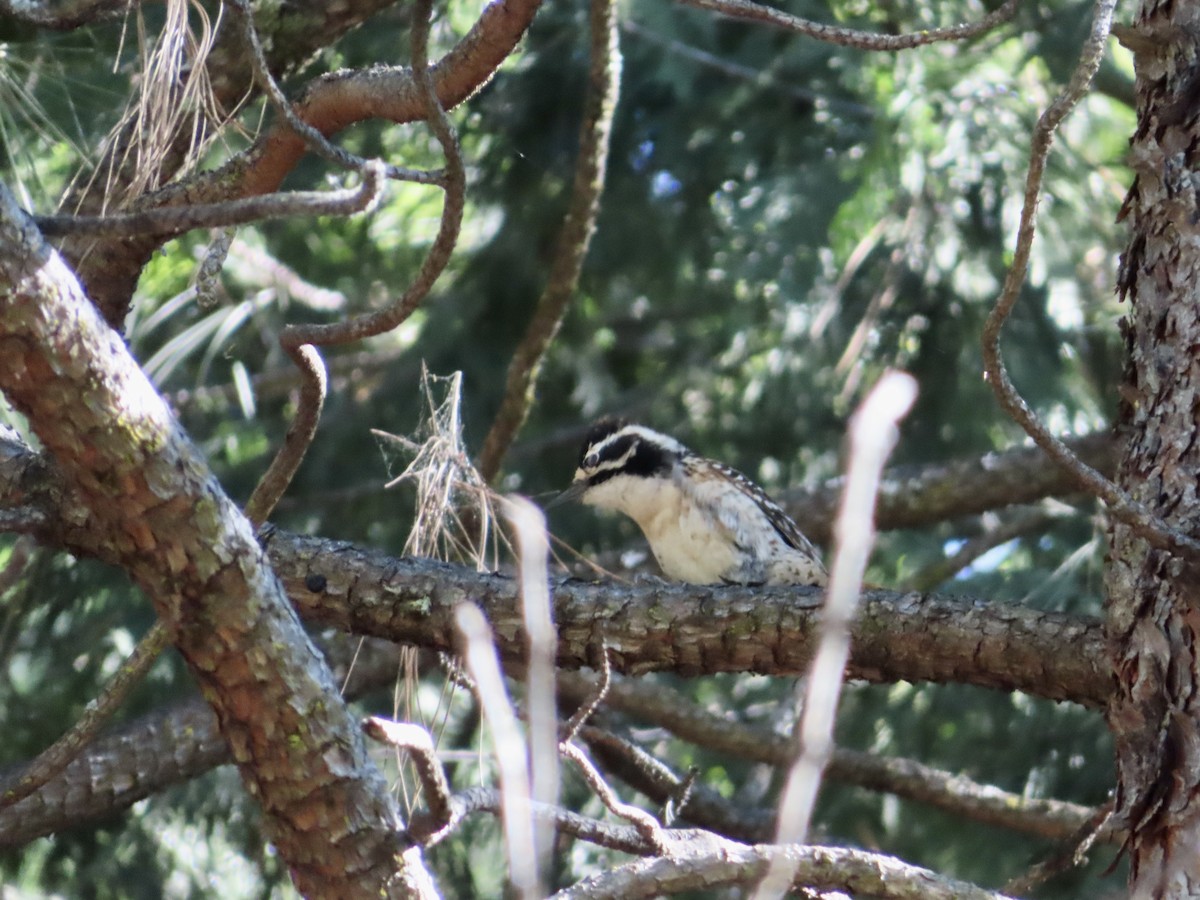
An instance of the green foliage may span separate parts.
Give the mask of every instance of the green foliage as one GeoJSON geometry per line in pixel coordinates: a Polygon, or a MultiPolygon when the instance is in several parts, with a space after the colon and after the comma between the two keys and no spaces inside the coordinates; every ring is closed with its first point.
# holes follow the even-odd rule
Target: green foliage
{"type": "MultiPolygon", "coordinates": [[[[505,486],[538,496],[568,481],[582,423],[601,412],[628,412],[779,489],[837,474],[846,416],[884,368],[901,365],[922,387],[895,458],[918,464],[1010,446],[1019,436],[982,381],[978,337],[1011,255],[1032,126],[1072,64],[1088,10],[1077,4],[1041,9],[975,43],[872,56],[645,0],[624,4],[623,83],[602,211],[579,293],[544,369],[530,423],[509,458],[505,486]]],[[[408,433],[419,419],[421,360],[437,373],[464,371],[467,445],[477,448],[500,401],[506,368],[543,286],[570,189],[587,63],[584,5],[556,3],[542,9],[519,54],[456,115],[471,179],[466,224],[452,267],[410,323],[369,347],[388,361],[336,376],[315,446],[275,521],[288,527],[400,549],[411,520],[404,495],[382,491],[390,472],[368,429],[408,433]]],[[[395,298],[412,279],[435,230],[441,202],[434,188],[392,186],[372,218],[285,221],[240,229],[239,239],[271,255],[299,280],[342,295],[338,308],[308,308],[253,263],[225,267],[226,303],[200,310],[188,293],[207,234],[176,241],[144,273],[129,337],[234,497],[245,498],[281,440],[292,410],[287,390],[261,391],[256,407],[182,392],[231,385],[236,370],[267,380],[288,366],[274,339],[285,321],[332,321],[395,298]]],[[[1003,337],[1014,380],[1038,411],[1063,431],[1105,427],[1120,366],[1112,286],[1122,236],[1114,217],[1128,176],[1122,158],[1134,116],[1123,99],[1120,60],[1106,69],[1115,90],[1091,97],[1063,131],[1051,163],[1029,282],[1003,337]]],[[[852,686],[843,703],[838,739],[849,747],[911,758],[1028,795],[1100,803],[1112,782],[1111,752],[1101,717],[1078,708],[959,686],[852,686]]],[[[155,799],[112,824],[59,835],[21,855],[0,856],[0,876],[33,890],[69,892],[84,879],[100,886],[92,896],[273,896],[281,892],[278,862],[260,859],[256,817],[229,771],[155,799]],[[204,849],[187,863],[155,861],[182,841],[204,849]],[[232,867],[245,879],[211,881],[232,867]]],[[[149,608],[121,576],[70,560],[43,556],[0,602],[0,721],[7,737],[0,764],[27,759],[57,736],[149,623],[149,608]]],[[[0,169],[46,209],[127,98],[129,71],[111,72],[118,31],[89,28],[76,37],[17,34],[0,47],[0,169]],[[21,74],[38,66],[41,118],[19,116],[21,74]]],[[[828,840],[873,847],[994,887],[1048,852],[1044,843],[953,818],[879,794],[830,784],[817,818],[828,840]]],[[[1098,615],[1100,543],[1085,507],[1044,532],[1013,540],[952,582],[949,591],[1098,615]]],[[[882,31],[911,30],[983,15],[978,3],[801,2],[790,13],[882,31]]],[[[494,821],[477,820],[430,855],[443,883],[458,896],[499,896],[500,839],[494,821]]],[[[873,563],[875,580],[896,585],[945,557],[978,523],[945,523],[921,532],[883,534],[873,563]]],[[[770,804],[778,787],[753,766],[660,737],[649,746],[724,795],[770,804]]],[[[791,697],[791,684],[732,677],[673,683],[704,705],[772,725],[791,697]]],[[[342,137],[350,149],[415,167],[440,164],[423,129],[370,124],[342,137]]],[[[407,14],[397,8],[328,51],[328,62],[349,67],[399,59],[407,14]]],[[[637,541],[631,525],[576,510],[554,516],[555,532],[589,555],[637,541]]],[[[184,694],[188,681],[175,662],[162,663],[123,714],[132,715],[184,694]]],[[[1039,897],[1087,896],[1118,881],[1100,875],[1112,856],[1101,850],[1094,866],[1050,884],[1039,897]]],[[[478,735],[460,698],[445,727],[447,749],[471,749],[478,735]]],[[[563,862],[562,884],[611,862],[615,855],[582,846],[563,862]]],[[[453,2],[437,36],[443,48],[471,22],[476,8],[453,2]]],[[[327,169],[309,159],[288,186],[319,187],[327,169]]],[[[455,783],[465,787],[495,774],[462,762],[455,783]]]]}

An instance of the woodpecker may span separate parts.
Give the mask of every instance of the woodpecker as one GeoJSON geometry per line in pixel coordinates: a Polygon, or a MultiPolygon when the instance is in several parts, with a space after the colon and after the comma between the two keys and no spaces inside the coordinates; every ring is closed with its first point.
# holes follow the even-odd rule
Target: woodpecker
{"type": "Polygon", "coordinates": [[[614,509],[632,518],[643,531],[664,574],[669,579],[696,584],[797,585],[825,585],[828,578],[818,553],[791,518],[754,482],[733,468],[694,453],[672,437],[622,419],[604,418],[590,426],[571,486],[548,505],[574,500],[603,509],[614,509]]]}

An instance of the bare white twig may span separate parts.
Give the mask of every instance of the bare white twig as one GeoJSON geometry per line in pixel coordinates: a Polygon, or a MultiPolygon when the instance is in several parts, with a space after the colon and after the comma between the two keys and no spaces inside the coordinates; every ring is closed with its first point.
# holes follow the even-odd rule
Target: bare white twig
{"type": "MultiPolygon", "coordinates": [[[[547,570],[549,549],[544,516],[538,507],[523,497],[507,497],[503,509],[515,530],[517,539],[523,616],[529,651],[526,696],[531,770],[532,798],[535,804],[556,805],[559,797],[558,734],[555,661],[557,637],[553,621],[547,570]]],[[[543,876],[549,873],[555,833],[553,820],[538,818],[533,821],[537,871],[543,876]]]]}
{"type": "Polygon", "coordinates": [[[535,860],[534,824],[531,805],[527,750],[505,684],[494,646],[492,631],[479,607],[471,603],[463,603],[456,608],[456,622],[465,645],[463,654],[468,670],[474,679],[484,718],[492,732],[500,775],[502,798],[502,816],[510,879],[519,897],[533,899],[542,897],[535,860]]]}
{"type": "MultiPolygon", "coordinates": [[[[917,390],[915,379],[905,373],[890,370],[881,378],[854,415],[850,425],[851,452],[847,480],[835,526],[836,547],[818,645],[809,673],[798,737],[798,755],[791,767],[781,800],[775,843],[783,845],[805,842],[821,778],[833,748],[832,732],[844,671],[849,654],[851,628],[874,535],[874,505],[883,466],[898,437],[897,424],[914,402],[917,390]]],[[[776,854],[755,894],[756,900],[772,900],[783,895],[794,878],[795,862],[786,854],[776,854]]]]}

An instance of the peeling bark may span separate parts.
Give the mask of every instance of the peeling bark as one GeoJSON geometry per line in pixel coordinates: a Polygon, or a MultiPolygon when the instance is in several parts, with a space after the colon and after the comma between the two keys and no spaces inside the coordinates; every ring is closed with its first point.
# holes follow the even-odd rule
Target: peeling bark
{"type": "MultiPolygon", "coordinates": [[[[1122,40],[1135,51],[1138,128],[1131,142],[1135,179],[1122,211],[1131,232],[1118,283],[1131,308],[1123,326],[1128,355],[1118,428],[1125,443],[1117,480],[1132,497],[1182,531],[1195,535],[1200,527],[1200,444],[1196,442],[1200,392],[1200,185],[1200,5],[1144,0],[1133,27],[1122,32],[1122,40]]],[[[1200,580],[1178,558],[1152,549],[1119,523],[1112,528],[1111,556],[1106,575],[1109,602],[1107,628],[1118,686],[1107,715],[1115,740],[1119,783],[1116,810],[1128,822],[1131,894],[1136,897],[1177,898],[1200,896],[1200,580]]]]}

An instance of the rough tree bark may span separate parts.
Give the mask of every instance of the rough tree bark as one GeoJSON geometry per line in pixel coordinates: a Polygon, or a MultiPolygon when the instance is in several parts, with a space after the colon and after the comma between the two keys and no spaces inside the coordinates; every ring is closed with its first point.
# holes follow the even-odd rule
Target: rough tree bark
{"type": "Polygon", "coordinates": [[[378,897],[391,887],[397,895],[432,894],[419,857],[403,854],[398,810],[384,780],[368,758],[362,738],[322,658],[311,645],[243,515],[231,503],[115,332],[106,326],[60,257],[51,251],[6,188],[0,187],[0,389],[25,417],[82,501],[78,526],[105,536],[113,556],[150,598],[213,710],[247,787],[262,806],[266,830],[290,868],[297,888],[307,896],[378,897]]]}
{"type": "MultiPolygon", "coordinates": [[[[1200,391],[1200,307],[1195,287],[1200,283],[1200,103],[1200,4],[1143,0],[1133,27],[1122,32],[1122,39],[1135,53],[1138,127],[1131,143],[1135,178],[1122,213],[1129,221],[1131,235],[1120,273],[1120,290],[1131,306],[1124,327],[1128,358],[1118,428],[1126,444],[1117,479],[1134,498],[1181,530],[1195,534],[1200,526],[1200,443],[1196,442],[1200,391]]],[[[1180,898],[1200,895],[1200,585],[1195,570],[1178,557],[1151,549],[1124,525],[1114,523],[1107,577],[1109,604],[1107,627],[1118,686],[1107,715],[1115,739],[1119,782],[1116,811],[1129,826],[1130,886],[1133,897],[1180,898]]]]}

